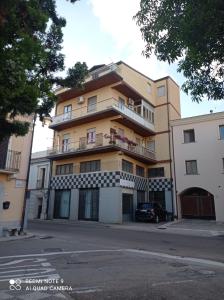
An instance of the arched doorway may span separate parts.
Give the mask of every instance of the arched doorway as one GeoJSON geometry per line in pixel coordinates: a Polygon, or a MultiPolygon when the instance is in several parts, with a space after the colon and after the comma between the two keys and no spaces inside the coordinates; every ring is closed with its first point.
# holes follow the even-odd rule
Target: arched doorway
{"type": "Polygon", "coordinates": [[[190,188],[186,190],[180,195],[181,205],[181,209],[182,217],[184,218],[188,218],[215,219],[215,213],[214,196],[207,191],[203,189],[193,187],[195,188],[190,188]]]}

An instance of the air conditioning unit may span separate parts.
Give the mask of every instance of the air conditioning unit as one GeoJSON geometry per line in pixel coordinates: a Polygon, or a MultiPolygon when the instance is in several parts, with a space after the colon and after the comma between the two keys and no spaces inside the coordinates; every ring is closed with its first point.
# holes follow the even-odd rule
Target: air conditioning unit
{"type": "Polygon", "coordinates": [[[130,98],[128,100],[128,104],[132,106],[134,106],[134,100],[130,98]]]}
{"type": "Polygon", "coordinates": [[[82,104],[86,101],[85,100],[83,96],[79,96],[81,97],[78,97],[78,104],[82,104]]]}

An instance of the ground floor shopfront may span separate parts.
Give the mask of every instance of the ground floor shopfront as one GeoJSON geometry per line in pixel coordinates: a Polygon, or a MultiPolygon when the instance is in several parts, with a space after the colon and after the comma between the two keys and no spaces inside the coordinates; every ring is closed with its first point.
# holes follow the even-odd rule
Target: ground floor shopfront
{"type": "Polygon", "coordinates": [[[138,202],[158,201],[168,212],[173,213],[173,205],[171,187],[171,179],[165,178],[149,179],[123,172],[118,171],[116,172],[99,172],[58,176],[52,178],[51,186],[48,209],[48,218],[53,219],[92,220],[107,223],[121,223],[127,221],[134,221],[134,213],[138,202]]]}

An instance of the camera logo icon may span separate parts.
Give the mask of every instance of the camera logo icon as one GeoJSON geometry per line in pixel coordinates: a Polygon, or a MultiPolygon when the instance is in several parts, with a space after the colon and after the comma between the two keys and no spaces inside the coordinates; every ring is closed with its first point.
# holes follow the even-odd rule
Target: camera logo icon
{"type": "Polygon", "coordinates": [[[9,288],[10,290],[14,290],[18,291],[21,290],[22,287],[21,286],[22,281],[19,279],[10,279],[9,282],[10,286],[9,284],[9,288]]]}

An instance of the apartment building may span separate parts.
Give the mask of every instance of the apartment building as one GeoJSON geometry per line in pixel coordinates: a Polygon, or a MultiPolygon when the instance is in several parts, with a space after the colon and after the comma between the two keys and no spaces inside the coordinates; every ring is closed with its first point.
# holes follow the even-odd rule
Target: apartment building
{"type": "Polygon", "coordinates": [[[173,167],[175,178],[174,184],[176,209],[180,218],[199,218],[216,219],[216,221],[224,221],[224,113],[220,112],[177,120],[171,122],[173,141],[173,167]]]}
{"type": "Polygon", "coordinates": [[[1,142],[0,147],[0,216],[0,236],[6,234],[12,230],[17,231],[21,228],[24,200],[26,181],[27,173],[29,162],[29,157],[31,142],[32,134],[31,130],[26,136],[22,137],[18,137],[12,136],[8,138],[1,142]]]}
{"type": "Polygon", "coordinates": [[[94,66],[90,71],[83,89],[58,89],[57,96],[56,114],[50,126],[54,131],[54,141],[52,149],[48,149],[48,156],[52,163],[52,174],[48,213],[48,218],[66,218],[74,220],[94,220],[102,222],[119,223],[130,220],[134,220],[134,211],[138,202],[157,201],[171,213],[173,212],[171,152],[170,121],[180,118],[180,110],[179,87],[169,76],[155,81],[142,74],[125,63],[121,61],[113,64],[94,66]]]}
{"type": "Polygon", "coordinates": [[[32,153],[30,165],[30,170],[28,186],[28,192],[29,190],[27,201],[27,215],[29,220],[36,219],[46,219],[47,215],[47,210],[48,188],[50,172],[50,162],[47,156],[47,151],[40,151],[32,153]]]}

